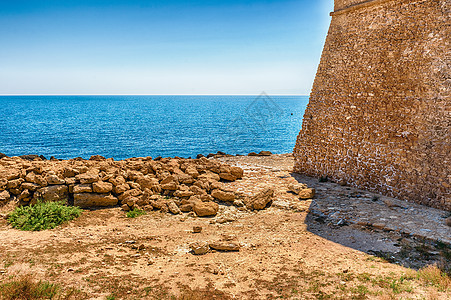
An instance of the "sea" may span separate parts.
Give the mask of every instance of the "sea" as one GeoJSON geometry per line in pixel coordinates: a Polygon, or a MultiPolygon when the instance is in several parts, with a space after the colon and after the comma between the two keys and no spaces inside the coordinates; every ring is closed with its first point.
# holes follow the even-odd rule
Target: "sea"
{"type": "Polygon", "coordinates": [[[229,154],[244,154],[266,150],[278,154],[292,152],[298,134],[301,128],[303,114],[308,102],[308,96],[273,96],[264,94],[253,96],[69,96],[0,96],[0,152],[10,156],[30,154],[43,155],[47,158],[53,156],[59,159],[68,159],[79,157],[87,159],[94,154],[118,160],[134,157],[196,157],[198,153],[205,155],[219,151],[229,154]]]}

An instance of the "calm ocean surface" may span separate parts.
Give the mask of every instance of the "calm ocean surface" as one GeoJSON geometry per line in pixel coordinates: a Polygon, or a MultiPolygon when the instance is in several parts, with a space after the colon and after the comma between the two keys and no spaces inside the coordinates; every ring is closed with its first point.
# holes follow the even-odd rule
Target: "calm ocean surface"
{"type": "Polygon", "coordinates": [[[64,159],[79,157],[88,158],[92,155],[98,154],[118,160],[132,157],[159,156],[195,157],[199,153],[206,154],[221,151],[232,154],[246,154],[253,151],[269,150],[275,153],[284,153],[291,152],[300,129],[304,111],[308,102],[308,96],[263,96],[0,96],[0,152],[10,156],[29,154],[35,154],[64,159]]]}

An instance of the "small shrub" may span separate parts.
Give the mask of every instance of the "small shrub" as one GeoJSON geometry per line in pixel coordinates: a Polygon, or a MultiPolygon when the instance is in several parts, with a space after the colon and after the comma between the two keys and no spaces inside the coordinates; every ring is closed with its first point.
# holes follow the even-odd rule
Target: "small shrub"
{"type": "Polygon", "coordinates": [[[135,218],[146,214],[146,212],[142,210],[134,208],[134,209],[127,212],[126,215],[127,218],[135,218]]]}
{"type": "Polygon", "coordinates": [[[74,219],[80,216],[82,210],[77,207],[70,207],[58,202],[46,202],[38,201],[38,203],[34,205],[17,207],[8,217],[8,222],[15,228],[28,231],[37,231],[49,229],[52,229],[63,223],[74,219]]]}
{"type": "Polygon", "coordinates": [[[431,285],[436,287],[442,290],[447,290],[451,288],[451,279],[447,274],[443,272],[435,265],[430,265],[418,271],[418,275],[419,279],[426,283],[427,285],[431,285]]]}
{"type": "Polygon", "coordinates": [[[2,284],[0,286],[0,299],[51,299],[55,297],[60,291],[60,286],[50,283],[46,281],[42,282],[43,281],[36,282],[32,281],[29,277],[23,277],[21,279],[2,284]]]}

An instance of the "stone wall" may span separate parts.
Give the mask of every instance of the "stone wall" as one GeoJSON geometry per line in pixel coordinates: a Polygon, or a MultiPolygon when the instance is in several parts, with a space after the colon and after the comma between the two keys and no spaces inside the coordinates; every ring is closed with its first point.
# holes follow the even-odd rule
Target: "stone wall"
{"type": "Polygon", "coordinates": [[[451,1],[447,0],[391,0],[336,0],[329,31],[303,123],[294,151],[295,161],[295,171],[315,176],[327,176],[335,181],[359,187],[434,207],[451,210],[451,60],[450,43],[451,37],[451,1]]]}
{"type": "Polygon", "coordinates": [[[227,202],[238,207],[251,206],[253,199],[244,198],[229,189],[227,183],[243,178],[243,170],[205,157],[197,159],[167,158],[155,160],[151,158],[133,158],[121,161],[95,156],[88,160],[79,159],[63,160],[44,160],[38,157],[34,158],[31,156],[27,159],[16,157],[6,157],[0,158],[0,206],[12,201],[23,205],[35,203],[39,200],[50,201],[63,201],[83,208],[116,206],[120,204],[125,211],[135,208],[150,210],[156,210],[169,211],[175,214],[182,212],[192,212],[199,216],[206,216],[215,215],[218,211],[218,202],[227,202]]]}

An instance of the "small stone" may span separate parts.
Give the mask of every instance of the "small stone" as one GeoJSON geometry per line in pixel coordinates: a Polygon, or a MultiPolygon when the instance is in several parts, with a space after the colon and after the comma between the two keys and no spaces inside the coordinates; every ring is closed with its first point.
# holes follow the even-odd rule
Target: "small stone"
{"type": "Polygon", "coordinates": [[[222,251],[239,251],[241,246],[240,245],[238,242],[228,241],[224,242],[218,241],[220,242],[211,242],[209,245],[212,249],[222,251]]]}
{"type": "Polygon", "coordinates": [[[192,250],[195,255],[203,255],[209,252],[210,248],[208,243],[204,241],[202,242],[197,242],[190,245],[191,250],[192,250]]]}
{"type": "Polygon", "coordinates": [[[167,204],[169,211],[173,214],[178,215],[176,214],[181,214],[181,210],[179,208],[175,203],[175,202],[171,200],[167,204]]]}
{"type": "Polygon", "coordinates": [[[445,223],[446,225],[451,227],[451,217],[447,217],[449,218],[445,219],[445,223]]]}
{"type": "Polygon", "coordinates": [[[202,231],[202,227],[200,226],[193,226],[193,233],[200,233],[202,231]]]}
{"type": "Polygon", "coordinates": [[[312,199],[315,195],[315,189],[311,188],[307,188],[307,189],[300,190],[299,194],[299,199],[304,200],[312,199]]]}

